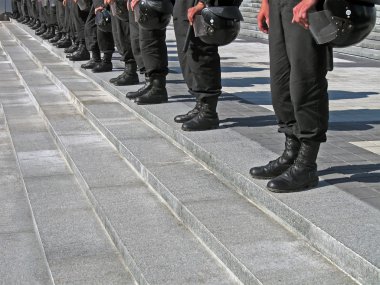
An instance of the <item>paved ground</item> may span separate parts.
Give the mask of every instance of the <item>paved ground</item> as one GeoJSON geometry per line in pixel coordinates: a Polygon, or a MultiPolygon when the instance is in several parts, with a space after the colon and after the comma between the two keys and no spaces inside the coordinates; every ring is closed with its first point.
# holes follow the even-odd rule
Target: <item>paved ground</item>
{"type": "MultiPolygon", "coordinates": [[[[328,142],[323,145],[318,159],[319,173],[322,179],[351,194],[375,207],[380,209],[380,82],[380,62],[352,56],[339,55],[339,53],[335,53],[335,69],[329,73],[330,120],[328,136],[328,142]]],[[[275,152],[279,152],[278,144],[273,144],[273,140],[278,140],[279,136],[275,133],[275,129],[271,127],[275,119],[272,111],[269,82],[269,63],[268,44],[263,41],[251,41],[242,39],[229,46],[220,48],[223,70],[223,89],[227,94],[223,95],[223,100],[242,100],[246,103],[251,103],[252,118],[235,116],[222,120],[223,124],[248,137],[275,152]]],[[[169,48],[172,70],[179,71],[175,62],[175,43],[169,43],[169,48]]],[[[223,118],[223,111],[219,111],[223,118]]],[[[172,39],[171,34],[168,39],[172,39]]]]}
{"type": "MultiPolygon", "coordinates": [[[[247,172],[251,166],[263,163],[282,152],[284,138],[276,132],[276,122],[270,102],[268,51],[267,43],[262,41],[252,41],[241,39],[226,47],[221,48],[223,87],[224,92],[218,110],[221,120],[221,129],[199,133],[187,133],[180,130],[180,125],[173,123],[173,116],[194,106],[194,100],[187,94],[178,63],[173,30],[170,26],[167,34],[170,73],[168,77],[169,104],[150,106],[138,106],[124,97],[125,91],[136,90],[136,86],[115,88],[108,84],[108,79],[121,73],[121,65],[115,56],[113,72],[101,74],[75,72],[62,55],[60,50],[51,50],[58,55],[49,52],[50,46],[9,23],[4,30],[0,30],[1,45],[10,58],[1,53],[0,81],[3,104],[9,104],[19,92],[25,92],[18,78],[5,70],[16,66],[22,72],[25,82],[33,96],[45,100],[48,105],[56,97],[62,100],[62,91],[69,90],[77,99],[86,94],[90,97],[83,101],[93,115],[85,114],[90,119],[107,117],[100,123],[113,127],[110,134],[100,130],[114,144],[120,143],[127,128],[131,128],[132,133],[141,135],[141,141],[135,145],[130,140],[128,147],[143,163],[134,168],[141,170],[141,165],[149,166],[157,181],[162,182],[170,168],[169,179],[165,184],[172,192],[183,187],[187,183],[185,189],[198,190],[204,195],[209,195],[216,184],[200,182],[192,176],[197,173],[187,170],[187,165],[176,164],[177,160],[167,163],[172,152],[177,154],[178,149],[163,140],[161,153],[151,149],[152,142],[146,141],[147,125],[135,122],[127,125],[115,124],[126,119],[127,109],[132,110],[143,117],[219,175],[226,174],[231,183],[241,189],[250,188],[243,195],[257,195],[255,202],[262,203],[301,232],[316,247],[328,245],[331,240],[326,237],[320,228],[338,241],[331,246],[341,243],[371,262],[378,274],[379,255],[378,240],[380,233],[379,224],[380,194],[379,129],[378,131],[380,87],[377,81],[380,63],[364,59],[337,55],[335,59],[335,70],[329,74],[331,118],[327,144],[323,144],[318,162],[321,181],[318,188],[300,193],[276,195],[265,190],[265,181],[253,180],[247,172]],[[108,99],[98,106],[91,97],[96,97],[98,93],[108,99]],[[303,216],[303,220],[294,222],[287,209],[303,216]],[[313,237],[320,237],[319,244],[314,242],[313,237]],[[121,105],[111,95],[119,99],[127,108],[121,105]],[[194,181],[202,186],[194,189],[194,181]],[[100,89],[99,85],[105,88],[110,94],[100,89]],[[45,90],[48,84],[53,89],[45,90]]],[[[228,218],[235,218],[237,201],[222,200],[207,200],[205,204],[215,203],[212,213],[219,206],[223,215],[230,206],[233,211],[228,218]]],[[[61,117],[60,108],[54,107],[51,111],[61,117]]],[[[210,224],[225,233],[219,222],[210,224]]],[[[167,201],[175,212],[177,201],[167,201]]],[[[67,116],[67,122],[80,123],[71,116],[67,116]]],[[[254,226],[249,226],[247,236],[251,237],[254,226]]],[[[115,180],[110,173],[104,180],[115,180]]],[[[233,225],[244,226],[239,219],[233,225]]],[[[110,166],[100,168],[108,171],[110,166]]],[[[245,233],[244,228],[236,232],[245,233]]],[[[119,150],[124,158],[125,153],[119,150]]],[[[158,143],[155,139],[155,149],[158,143]]]]}

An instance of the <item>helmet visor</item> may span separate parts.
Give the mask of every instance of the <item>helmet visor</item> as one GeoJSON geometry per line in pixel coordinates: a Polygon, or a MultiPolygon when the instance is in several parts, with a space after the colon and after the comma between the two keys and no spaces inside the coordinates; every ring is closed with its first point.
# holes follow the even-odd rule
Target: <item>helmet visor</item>
{"type": "Polygon", "coordinates": [[[207,26],[202,15],[195,15],[194,19],[193,26],[195,37],[207,36],[207,26]]]}
{"type": "Polygon", "coordinates": [[[337,37],[338,33],[338,27],[333,19],[333,16],[331,12],[327,10],[322,11],[310,13],[308,18],[310,26],[310,30],[314,39],[315,39],[318,44],[324,44],[328,43],[332,41],[337,37]]]}

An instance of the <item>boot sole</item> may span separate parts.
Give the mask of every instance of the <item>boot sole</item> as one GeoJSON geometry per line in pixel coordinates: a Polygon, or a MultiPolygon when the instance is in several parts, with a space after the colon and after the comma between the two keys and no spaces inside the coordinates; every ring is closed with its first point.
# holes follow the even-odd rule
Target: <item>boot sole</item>
{"type": "Polygon", "coordinates": [[[268,190],[272,192],[279,193],[287,193],[303,191],[313,188],[317,186],[319,182],[319,178],[315,178],[317,179],[312,181],[306,185],[304,185],[298,188],[292,189],[279,189],[267,187],[268,190]]]}
{"type": "Polygon", "coordinates": [[[167,100],[163,101],[149,102],[134,102],[138,105],[150,105],[159,104],[166,103],[169,101],[167,100]]]}
{"type": "Polygon", "coordinates": [[[137,85],[141,82],[138,81],[136,82],[132,82],[125,84],[120,84],[116,82],[110,82],[116,86],[126,86],[137,85]]]}
{"type": "Polygon", "coordinates": [[[218,126],[213,126],[208,128],[200,129],[192,129],[184,128],[182,125],[181,129],[184,131],[190,132],[197,131],[204,131],[217,129],[220,127],[218,126]]]}

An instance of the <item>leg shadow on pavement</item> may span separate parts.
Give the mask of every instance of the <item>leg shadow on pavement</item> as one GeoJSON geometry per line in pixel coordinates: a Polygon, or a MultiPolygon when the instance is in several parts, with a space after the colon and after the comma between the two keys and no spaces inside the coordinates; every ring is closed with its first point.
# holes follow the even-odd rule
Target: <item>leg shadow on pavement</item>
{"type": "Polygon", "coordinates": [[[356,182],[368,184],[375,184],[380,183],[380,163],[374,164],[368,164],[352,165],[348,165],[336,166],[321,170],[318,173],[321,177],[333,174],[343,174],[343,176],[329,178],[325,179],[326,182],[332,185],[348,183],[352,182],[356,182]]]}

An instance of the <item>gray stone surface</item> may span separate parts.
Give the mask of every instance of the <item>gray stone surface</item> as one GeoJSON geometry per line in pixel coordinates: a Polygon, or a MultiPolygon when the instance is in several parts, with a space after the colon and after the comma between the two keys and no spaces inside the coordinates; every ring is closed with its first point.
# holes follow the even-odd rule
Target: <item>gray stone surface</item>
{"type": "Polygon", "coordinates": [[[0,207],[0,275],[2,284],[53,284],[47,264],[45,256],[39,241],[38,233],[34,226],[33,217],[23,183],[12,148],[12,144],[5,126],[2,106],[0,100],[0,207]]]}
{"type": "MultiPolygon", "coordinates": [[[[119,240],[129,253],[133,262],[144,277],[151,284],[237,284],[232,275],[221,265],[216,261],[190,232],[171,213],[127,165],[117,152],[106,140],[101,134],[96,135],[88,130],[94,128],[78,113],[73,113],[71,108],[63,108],[56,113],[52,105],[40,107],[62,143],[62,147],[66,147],[72,161],[80,172],[86,183],[90,186],[89,190],[99,204],[99,208],[106,213],[101,217],[108,221],[115,233],[112,237],[119,240]],[[120,186],[121,192],[108,195],[112,186],[120,186]],[[124,191],[131,187],[131,193],[124,191]],[[108,188],[99,188],[104,186],[108,188]]],[[[69,191],[59,189],[67,185],[55,180],[58,176],[49,175],[49,182],[38,180],[34,177],[27,181],[31,192],[35,191],[38,198],[45,197],[40,201],[36,201],[36,211],[41,211],[40,222],[46,226],[42,232],[44,236],[54,239],[54,243],[47,240],[45,244],[48,258],[51,262],[53,274],[56,260],[81,258],[95,251],[99,254],[108,254],[95,239],[93,235],[87,236],[88,229],[95,227],[88,220],[88,215],[93,215],[90,209],[72,208],[71,202],[64,208],[60,201],[55,202],[55,195],[47,195],[46,190],[52,191],[52,185],[59,185],[54,187],[55,191],[69,191]],[[64,227],[68,222],[73,220],[77,221],[70,231],[64,227]],[[95,244],[86,242],[91,238],[95,244]],[[57,208],[58,202],[61,207],[57,208]]],[[[33,94],[40,103],[37,86],[33,94]]],[[[90,283],[95,276],[91,276],[84,281],[90,283]]],[[[23,75],[22,66],[16,65],[23,75]]],[[[68,268],[76,263],[71,261],[68,268]]],[[[57,263],[58,275],[60,267],[57,263]]],[[[35,197],[31,196],[32,203],[35,197]]],[[[84,268],[85,277],[87,272],[84,268]]]]}
{"type": "Polygon", "coordinates": [[[29,110],[30,117],[26,114],[18,116],[17,108],[24,104],[31,105],[30,98],[23,95],[14,94],[14,102],[3,102],[6,115],[12,117],[8,122],[9,127],[20,164],[28,195],[23,190],[23,185],[14,173],[18,169],[13,167],[8,153],[4,153],[2,161],[6,162],[6,168],[0,167],[0,182],[1,186],[0,197],[2,204],[0,208],[1,223],[0,244],[2,255],[0,265],[1,283],[8,284],[71,284],[135,284],[130,274],[126,269],[119,254],[101,225],[89,202],[79,187],[74,176],[61,155],[48,132],[42,119],[38,117],[37,110],[29,110]],[[27,196],[30,201],[46,257],[53,279],[46,273],[45,257],[41,257],[42,251],[36,241],[30,209],[27,203],[22,204],[22,200],[27,201],[27,196]],[[21,103],[17,98],[23,96],[30,101],[21,103]],[[8,103],[13,108],[8,108],[8,103]]]}
{"type": "MultiPolygon", "coordinates": [[[[295,229],[306,235],[316,245],[323,241],[323,235],[318,236],[312,226],[310,233],[306,228],[302,228],[304,221],[295,219],[291,212],[287,211],[277,199],[282,197],[276,195],[275,198],[259,189],[265,185],[261,182],[251,182],[247,174],[247,170],[254,163],[259,164],[280,152],[282,142],[277,140],[281,137],[271,134],[275,131],[273,116],[270,109],[270,101],[265,98],[268,97],[267,62],[261,60],[267,55],[265,44],[257,44],[257,48],[260,52],[243,63],[248,44],[256,44],[238,42],[233,53],[231,49],[222,50],[222,60],[230,69],[226,69],[227,74],[223,74],[225,90],[229,92],[233,92],[239,97],[228,98],[226,102],[222,101],[219,107],[223,125],[229,128],[211,132],[216,136],[227,138],[231,135],[235,138],[240,136],[240,143],[230,144],[228,140],[217,144],[206,144],[198,141],[197,135],[177,133],[178,127],[171,120],[174,115],[191,104],[184,102],[180,102],[159,106],[138,107],[128,101],[124,102],[135,111],[141,114],[169,135],[220,174],[237,186],[243,188],[246,194],[258,202],[263,204],[291,224],[295,222],[295,229]],[[243,64],[247,68],[252,64],[256,64],[261,68],[254,70],[249,69],[228,74],[235,66],[238,67],[243,64]],[[242,98],[249,101],[234,103],[234,98],[242,98]],[[255,187],[251,193],[245,189],[248,185],[255,187]],[[246,77],[247,72],[255,72],[255,77],[246,77]],[[249,93],[261,96],[245,97],[249,93]],[[243,89],[251,84],[253,88],[243,89]],[[254,112],[255,116],[251,118],[250,112],[254,112]],[[241,52],[237,57],[236,48],[241,52]],[[247,157],[246,153],[250,153],[252,157],[247,157]],[[259,197],[251,196],[258,193],[259,197]]],[[[361,128],[363,122],[370,126],[375,125],[366,122],[376,111],[364,116],[365,110],[357,112],[346,112],[340,116],[339,104],[332,104],[332,119],[333,123],[345,122],[354,115],[359,114],[357,128],[361,128]]],[[[372,261],[376,260],[376,253],[368,255],[368,248],[376,244],[376,226],[375,228],[375,237],[365,235],[366,241],[358,243],[356,237],[348,237],[346,245],[363,255],[372,261]]],[[[301,192],[299,196],[290,195],[289,202],[282,198],[286,205],[299,204],[298,211],[307,219],[312,215],[307,207],[308,197],[301,192]]],[[[331,197],[349,201],[351,196],[340,192],[345,190],[345,187],[327,186],[334,190],[330,192],[331,197]]],[[[336,220],[330,221],[337,232],[327,232],[340,240],[345,233],[343,229],[346,225],[336,220]]],[[[104,81],[97,81],[119,98],[123,98],[123,94],[127,88],[111,88],[106,82],[104,77],[104,81]]],[[[317,216],[310,225],[321,227],[325,230],[323,212],[316,210],[312,213],[317,216]]],[[[357,232],[371,232],[370,227],[366,225],[359,219],[354,227],[357,232]]],[[[360,150],[360,157],[366,161],[377,163],[373,156],[360,150]]],[[[331,165],[335,158],[325,155],[326,162],[318,163],[324,167],[331,165]]],[[[358,212],[369,208],[364,202],[354,203],[358,212]]],[[[358,139],[364,134],[359,131],[357,133],[351,132],[347,139],[358,139]]],[[[324,201],[326,208],[334,208],[334,199],[328,199],[324,201]]],[[[169,83],[167,88],[174,92],[185,89],[169,83]]],[[[333,250],[322,246],[322,250],[333,255],[342,249],[333,250]]],[[[375,101],[371,100],[365,103],[361,108],[373,107],[375,101]]],[[[370,218],[377,224],[378,213],[375,209],[370,218]]],[[[339,63],[351,65],[352,61],[338,60],[339,63]]],[[[52,75],[59,79],[59,71],[51,71],[52,75]]],[[[368,132],[372,139],[376,138],[376,132],[368,132]]],[[[174,60],[171,67],[176,71],[177,64],[174,60]]],[[[345,255],[344,251],[339,253],[338,261],[345,255]]],[[[354,275],[359,273],[359,278],[366,275],[354,271],[354,275]]],[[[333,92],[334,96],[339,96],[340,92],[333,92]]],[[[337,74],[348,76],[344,71],[337,74]]],[[[364,94],[355,94],[353,96],[367,96],[364,94]]],[[[337,83],[340,77],[332,78],[337,83]]],[[[320,187],[325,187],[326,183],[322,182],[320,187]]],[[[358,153],[358,148],[350,150],[358,153]]],[[[346,262],[351,263],[348,258],[341,265],[346,262]]],[[[352,271],[352,264],[347,267],[352,271]]],[[[364,72],[359,68],[356,72],[364,72]]],[[[366,84],[374,84],[369,80],[366,84]]],[[[172,51],[171,45],[168,52],[172,51]]],[[[346,140],[342,145],[347,145],[346,140]]],[[[176,97],[171,100],[177,101],[176,97]]],[[[344,216],[344,211],[340,212],[344,216]]],[[[335,128],[333,124],[333,133],[335,128]]]]}

